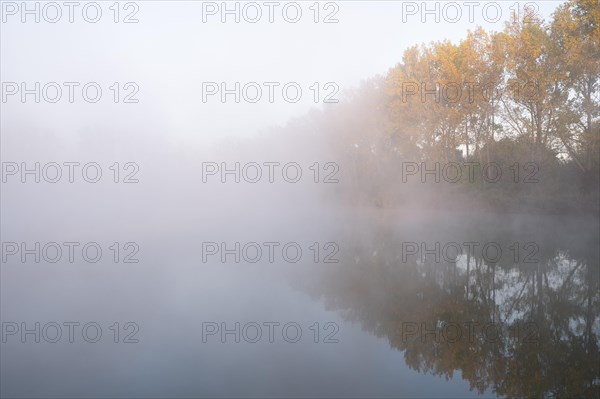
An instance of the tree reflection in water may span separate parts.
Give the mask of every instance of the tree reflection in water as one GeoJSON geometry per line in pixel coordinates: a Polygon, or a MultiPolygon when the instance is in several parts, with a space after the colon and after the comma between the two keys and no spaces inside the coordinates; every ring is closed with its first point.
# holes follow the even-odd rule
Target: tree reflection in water
{"type": "Polygon", "coordinates": [[[369,332],[387,339],[392,347],[403,352],[406,363],[416,371],[452,378],[456,370],[481,394],[489,389],[503,397],[600,397],[599,344],[600,321],[598,225],[579,220],[551,220],[524,216],[519,223],[500,216],[471,217],[413,219],[389,222],[395,218],[357,218],[344,225],[340,245],[339,263],[315,266],[295,279],[295,284],[316,298],[323,297],[329,309],[341,311],[347,320],[357,322],[369,332]],[[426,243],[429,250],[436,244],[478,242],[480,249],[468,248],[456,257],[443,256],[437,263],[434,255],[408,257],[402,242],[426,243]],[[497,243],[504,253],[497,262],[491,262],[480,250],[484,243],[497,243]],[[521,247],[533,241],[539,250],[524,261],[529,251],[521,251],[515,260],[515,251],[510,249],[516,241],[521,247]]]}

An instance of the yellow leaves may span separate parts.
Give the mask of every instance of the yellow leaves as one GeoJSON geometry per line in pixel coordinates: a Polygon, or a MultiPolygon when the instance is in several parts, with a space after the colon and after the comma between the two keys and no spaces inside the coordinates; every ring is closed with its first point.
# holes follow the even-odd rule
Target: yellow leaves
{"type": "Polygon", "coordinates": [[[391,69],[384,80],[387,114],[386,128],[396,139],[417,144],[425,154],[448,160],[455,157],[457,148],[473,148],[473,155],[498,137],[525,137],[548,147],[559,141],[565,143],[577,139],[597,147],[592,141],[573,129],[591,130],[589,126],[597,122],[599,111],[597,91],[600,80],[600,8],[596,0],[571,0],[558,7],[550,24],[534,18],[527,22],[515,18],[506,23],[504,31],[488,33],[481,27],[467,33],[467,37],[458,43],[443,41],[408,48],[403,54],[402,63],[391,69]]]}

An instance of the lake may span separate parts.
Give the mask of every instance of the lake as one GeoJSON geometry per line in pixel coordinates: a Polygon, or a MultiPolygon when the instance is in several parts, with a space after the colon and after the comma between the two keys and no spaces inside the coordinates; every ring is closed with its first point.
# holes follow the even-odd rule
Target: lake
{"type": "Polygon", "coordinates": [[[81,397],[89,395],[127,397],[459,397],[595,397],[600,386],[598,363],[600,323],[598,228],[596,221],[574,218],[444,212],[390,211],[362,209],[313,212],[276,210],[265,223],[266,206],[244,216],[222,210],[201,224],[179,222],[180,229],[164,234],[153,232],[137,242],[141,251],[125,248],[116,264],[110,242],[95,241],[105,252],[96,264],[78,256],[80,246],[73,251],[73,263],[64,255],[57,263],[43,262],[53,251],[50,245],[39,263],[22,263],[17,256],[2,267],[2,397],[81,397]],[[139,263],[123,263],[126,254],[139,263]]]}

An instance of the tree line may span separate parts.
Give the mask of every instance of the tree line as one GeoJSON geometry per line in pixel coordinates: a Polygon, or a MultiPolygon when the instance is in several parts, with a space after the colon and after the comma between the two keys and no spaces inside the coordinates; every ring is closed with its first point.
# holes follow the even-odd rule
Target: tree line
{"type": "Polygon", "coordinates": [[[346,175],[346,193],[356,191],[360,201],[382,206],[398,204],[402,196],[392,183],[397,182],[403,163],[410,161],[440,163],[459,162],[496,163],[507,173],[518,164],[534,163],[541,173],[535,184],[488,184],[484,178],[473,184],[457,184],[453,189],[493,205],[523,205],[559,212],[583,207],[597,212],[600,151],[600,7],[597,0],[570,0],[557,7],[549,22],[530,12],[520,19],[514,15],[500,32],[488,32],[479,26],[457,44],[446,40],[411,47],[405,50],[401,61],[386,74],[364,81],[360,87],[348,93],[342,101],[325,109],[313,126],[327,135],[330,145],[344,164],[346,175]]]}

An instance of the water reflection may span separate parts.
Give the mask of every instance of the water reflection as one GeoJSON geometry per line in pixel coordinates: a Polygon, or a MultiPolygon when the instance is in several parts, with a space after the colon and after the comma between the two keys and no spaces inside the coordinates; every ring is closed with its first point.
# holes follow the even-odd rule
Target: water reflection
{"type": "Polygon", "coordinates": [[[91,344],[81,340],[69,344],[66,332],[60,342],[35,341],[30,334],[25,344],[19,335],[11,335],[1,346],[1,397],[172,397],[474,397],[479,393],[485,397],[598,397],[600,383],[598,338],[600,331],[598,224],[583,220],[525,217],[467,216],[441,212],[436,215],[354,212],[323,212],[311,220],[304,212],[282,213],[277,224],[258,224],[266,216],[255,210],[242,225],[236,214],[238,231],[232,230],[232,222],[207,223],[140,241],[140,264],[114,264],[110,258],[96,264],[19,264],[17,260],[2,266],[0,284],[2,322],[33,323],[98,321],[106,331],[101,341],[91,344]],[[301,262],[219,263],[220,257],[212,256],[213,263],[202,263],[201,241],[229,241],[234,235],[238,241],[298,241],[306,253],[301,262]],[[202,341],[203,322],[228,325],[268,322],[297,322],[305,330],[301,341],[289,343],[280,337],[271,344],[266,335],[257,343],[214,336],[202,341]],[[114,344],[109,326],[130,321],[139,324],[139,344],[114,344]],[[313,263],[313,242],[337,242],[339,263],[313,263]],[[317,321],[321,327],[332,321],[339,326],[338,343],[315,342],[311,328],[317,321]],[[493,263],[494,252],[482,253],[484,243],[495,243],[503,255],[493,263]],[[463,253],[453,252],[448,243],[459,243],[463,253]],[[463,243],[480,243],[468,251],[463,243]],[[422,257],[421,243],[430,254],[422,257]],[[254,228],[252,237],[240,234],[254,228]]]}
{"type": "Polygon", "coordinates": [[[598,397],[600,390],[599,316],[600,312],[598,236],[598,225],[582,220],[520,217],[519,222],[506,218],[491,217],[438,216],[434,218],[370,216],[347,223],[339,263],[318,267],[295,278],[295,285],[315,297],[324,297],[328,308],[340,311],[347,320],[359,322],[363,329],[388,340],[391,347],[403,352],[405,361],[412,369],[450,379],[459,371],[473,389],[481,393],[491,390],[497,395],[509,397],[598,397]],[[502,256],[498,257],[490,250],[487,256],[481,250],[486,243],[502,249],[502,256]],[[460,243],[462,253],[452,250],[448,243],[460,243]]]}

